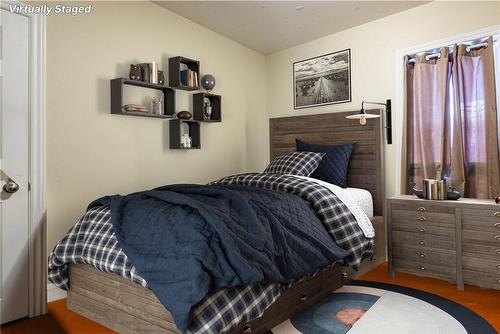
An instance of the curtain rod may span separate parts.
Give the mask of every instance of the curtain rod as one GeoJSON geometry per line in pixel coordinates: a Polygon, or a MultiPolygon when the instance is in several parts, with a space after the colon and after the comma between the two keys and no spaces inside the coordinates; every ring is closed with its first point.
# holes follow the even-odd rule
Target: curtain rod
{"type": "MultiPolygon", "coordinates": [[[[470,45],[466,47],[466,51],[469,52],[472,50],[485,47],[484,48],[488,47],[488,43],[487,42],[483,42],[475,45],[470,45]]],[[[432,60],[430,59],[440,58],[440,53],[435,53],[433,54],[427,55],[425,56],[425,60],[427,61],[432,60]]],[[[414,63],[416,62],[416,58],[412,58],[408,60],[408,63],[414,63]]]]}

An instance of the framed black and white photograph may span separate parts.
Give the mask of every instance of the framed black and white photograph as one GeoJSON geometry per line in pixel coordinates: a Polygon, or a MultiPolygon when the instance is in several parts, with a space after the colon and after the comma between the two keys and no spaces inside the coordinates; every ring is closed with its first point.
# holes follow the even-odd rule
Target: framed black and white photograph
{"type": "Polygon", "coordinates": [[[300,61],[293,64],[294,96],[294,108],[299,109],[324,105],[351,102],[351,70],[350,49],[344,50],[300,61]]]}

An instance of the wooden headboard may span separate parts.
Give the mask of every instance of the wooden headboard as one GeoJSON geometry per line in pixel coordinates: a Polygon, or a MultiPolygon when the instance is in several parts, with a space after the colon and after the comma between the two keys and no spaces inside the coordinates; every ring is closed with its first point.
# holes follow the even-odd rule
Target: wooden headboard
{"type": "MultiPolygon", "coordinates": [[[[348,114],[360,113],[356,112],[346,112],[275,118],[270,119],[270,150],[271,160],[280,155],[297,150],[295,140],[298,139],[311,144],[328,145],[337,145],[351,143],[356,143],[349,163],[347,187],[364,188],[372,193],[375,216],[382,216],[384,204],[383,150],[381,118],[368,119],[366,125],[361,126],[358,120],[350,120],[345,118],[348,114]]],[[[380,113],[380,110],[371,110],[370,113],[380,113]]]]}

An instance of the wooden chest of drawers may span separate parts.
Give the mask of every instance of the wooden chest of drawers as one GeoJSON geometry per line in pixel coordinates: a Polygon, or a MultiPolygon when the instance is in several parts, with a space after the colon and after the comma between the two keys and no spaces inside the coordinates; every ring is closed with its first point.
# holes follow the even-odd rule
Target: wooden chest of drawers
{"type": "Polygon", "coordinates": [[[407,272],[421,276],[443,279],[456,283],[459,289],[463,289],[464,283],[489,288],[500,289],[500,206],[490,200],[462,199],[458,201],[430,201],[418,199],[414,196],[398,196],[387,199],[388,254],[390,275],[394,275],[395,271],[407,272]]]}

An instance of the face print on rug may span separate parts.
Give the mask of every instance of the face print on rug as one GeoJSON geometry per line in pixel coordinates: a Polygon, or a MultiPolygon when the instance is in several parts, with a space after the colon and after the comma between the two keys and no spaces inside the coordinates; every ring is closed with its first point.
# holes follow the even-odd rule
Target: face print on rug
{"type": "Polygon", "coordinates": [[[336,313],[336,317],[338,320],[346,325],[351,326],[359,320],[366,312],[367,311],[361,308],[346,308],[341,310],[336,313]]]}
{"type": "Polygon", "coordinates": [[[370,308],[380,297],[361,293],[342,293],[334,293],[330,295],[317,304],[293,318],[290,321],[295,329],[302,333],[327,334],[345,334],[370,308]]]}

